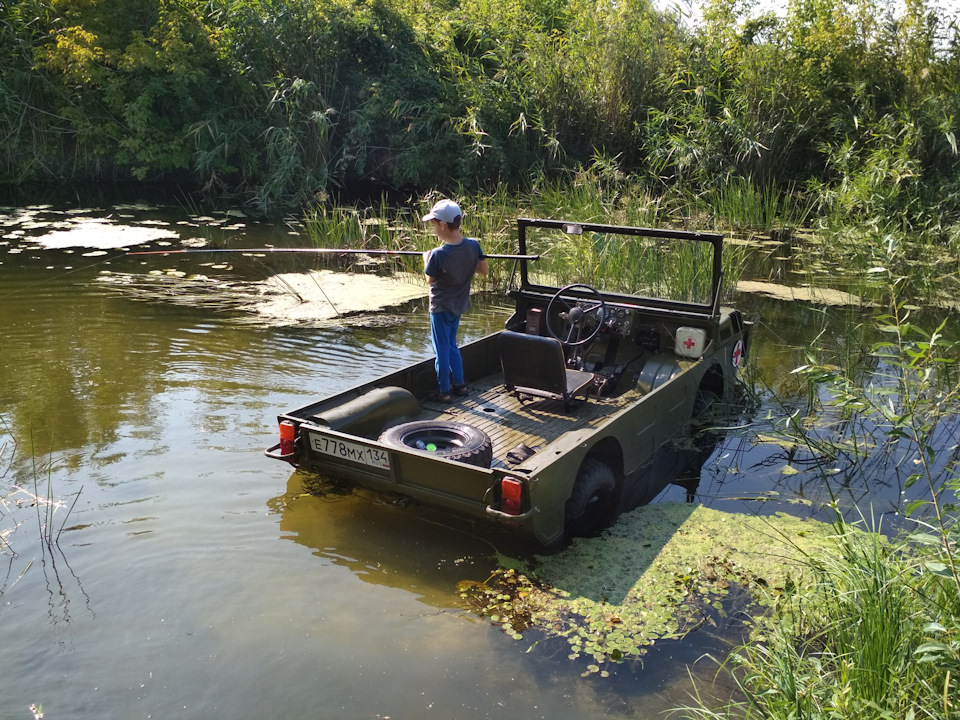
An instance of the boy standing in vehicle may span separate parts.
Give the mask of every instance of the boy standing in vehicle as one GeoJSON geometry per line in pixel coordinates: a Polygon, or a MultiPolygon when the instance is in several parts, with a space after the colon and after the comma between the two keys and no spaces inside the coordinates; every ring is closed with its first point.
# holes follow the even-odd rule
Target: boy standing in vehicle
{"type": "Polygon", "coordinates": [[[429,287],[429,305],[432,341],[436,356],[436,370],[439,387],[430,398],[443,402],[450,402],[453,394],[464,396],[470,393],[465,383],[463,366],[457,340],[460,317],[470,306],[470,286],[475,273],[487,275],[489,267],[479,241],[462,236],[461,225],[463,214],[458,204],[446,198],[437,202],[422,220],[431,223],[433,231],[442,244],[436,248],[423,253],[425,273],[429,287]]]}

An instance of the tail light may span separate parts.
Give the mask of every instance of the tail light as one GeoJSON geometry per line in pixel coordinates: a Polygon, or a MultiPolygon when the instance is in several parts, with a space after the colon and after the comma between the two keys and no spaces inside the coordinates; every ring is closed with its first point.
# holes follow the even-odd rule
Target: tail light
{"type": "Polygon", "coordinates": [[[280,439],[280,454],[287,455],[293,454],[295,450],[296,428],[294,424],[288,420],[284,420],[279,423],[280,439]]]}
{"type": "Polygon", "coordinates": [[[523,483],[519,480],[511,477],[504,477],[501,481],[500,487],[501,491],[501,496],[500,511],[506,514],[513,515],[520,515],[522,506],[521,498],[522,496],[523,483]]]}

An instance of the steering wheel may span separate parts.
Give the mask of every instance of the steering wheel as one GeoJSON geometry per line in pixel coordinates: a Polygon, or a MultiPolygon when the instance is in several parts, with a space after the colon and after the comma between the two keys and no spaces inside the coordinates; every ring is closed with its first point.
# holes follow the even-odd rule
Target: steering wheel
{"type": "Polygon", "coordinates": [[[560,289],[549,302],[546,309],[547,318],[546,323],[549,334],[566,346],[578,346],[588,343],[598,335],[603,326],[603,320],[606,315],[606,306],[599,291],[590,285],[582,284],[572,284],[560,289]],[[591,297],[588,301],[579,301],[591,303],[584,307],[577,305],[571,306],[567,299],[561,296],[573,289],[586,290],[591,297]],[[574,341],[573,337],[585,323],[587,317],[593,313],[597,313],[598,319],[597,325],[587,336],[574,341]],[[563,306],[564,311],[559,312],[559,316],[570,325],[565,337],[557,331],[553,324],[553,309],[558,304],[563,306]]]}

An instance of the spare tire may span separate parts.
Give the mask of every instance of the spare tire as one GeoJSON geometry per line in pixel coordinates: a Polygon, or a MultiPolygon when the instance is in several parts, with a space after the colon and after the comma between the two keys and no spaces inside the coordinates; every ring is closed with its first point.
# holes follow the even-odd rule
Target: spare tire
{"type": "Polygon", "coordinates": [[[407,449],[442,458],[480,467],[489,468],[492,462],[492,441],[483,431],[468,424],[438,421],[415,421],[394,426],[382,433],[378,442],[388,446],[407,449]]]}

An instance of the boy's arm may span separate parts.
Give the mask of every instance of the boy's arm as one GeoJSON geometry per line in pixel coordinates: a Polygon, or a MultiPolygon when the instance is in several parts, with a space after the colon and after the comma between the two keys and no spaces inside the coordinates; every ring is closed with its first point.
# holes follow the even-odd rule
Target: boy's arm
{"type": "Polygon", "coordinates": [[[436,281],[436,277],[431,275],[427,273],[427,269],[432,250],[428,250],[423,252],[424,273],[427,279],[428,285],[432,285],[436,281]]]}
{"type": "Polygon", "coordinates": [[[476,273],[485,276],[489,273],[489,268],[487,260],[485,255],[478,241],[476,243],[480,253],[476,269],[476,273]]]}

